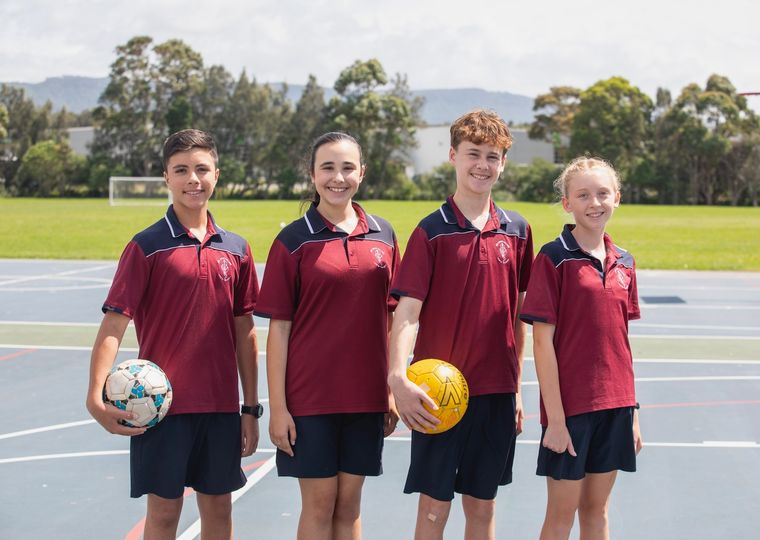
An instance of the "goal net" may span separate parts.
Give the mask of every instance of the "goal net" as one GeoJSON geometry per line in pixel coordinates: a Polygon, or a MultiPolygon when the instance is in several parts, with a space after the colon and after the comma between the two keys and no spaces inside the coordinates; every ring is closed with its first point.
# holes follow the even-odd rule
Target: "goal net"
{"type": "Polygon", "coordinates": [[[157,205],[164,206],[171,203],[171,195],[167,187],[163,177],[109,177],[109,202],[111,206],[138,205],[157,205]]]}

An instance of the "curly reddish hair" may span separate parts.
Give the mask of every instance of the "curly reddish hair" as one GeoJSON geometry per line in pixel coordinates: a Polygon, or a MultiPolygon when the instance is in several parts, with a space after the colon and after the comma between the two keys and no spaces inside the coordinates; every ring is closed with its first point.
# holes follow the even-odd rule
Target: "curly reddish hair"
{"type": "Polygon", "coordinates": [[[477,109],[460,116],[450,127],[451,147],[456,150],[462,141],[468,141],[476,145],[487,144],[501,148],[503,156],[511,146],[513,139],[508,127],[502,118],[495,112],[491,110],[477,109]]]}

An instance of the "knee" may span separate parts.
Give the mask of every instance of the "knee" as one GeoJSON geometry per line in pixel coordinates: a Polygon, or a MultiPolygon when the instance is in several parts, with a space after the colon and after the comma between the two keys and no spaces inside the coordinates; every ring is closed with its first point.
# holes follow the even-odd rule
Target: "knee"
{"type": "Polygon", "coordinates": [[[427,520],[433,524],[441,526],[445,525],[450,511],[451,503],[450,501],[442,501],[423,495],[420,498],[418,511],[421,518],[427,520]]]}
{"type": "Polygon", "coordinates": [[[214,496],[196,493],[199,509],[202,518],[212,520],[216,522],[231,520],[232,505],[231,498],[229,494],[214,496]]]}
{"type": "Polygon", "coordinates": [[[489,522],[494,518],[495,512],[495,500],[488,500],[478,499],[471,497],[464,497],[462,499],[465,516],[468,521],[489,522]]]}
{"type": "Polygon", "coordinates": [[[171,499],[161,499],[149,497],[147,520],[156,526],[162,529],[176,527],[181,513],[182,505],[182,499],[177,500],[171,499]]]}
{"type": "Polygon", "coordinates": [[[335,494],[329,495],[326,494],[326,496],[310,498],[308,501],[304,501],[304,511],[313,516],[313,518],[321,522],[331,522],[336,511],[336,499],[335,494]]]}
{"type": "Polygon", "coordinates": [[[578,510],[579,520],[580,525],[584,530],[593,531],[598,531],[605,530],[608,525],[608,510],[606,504],[581,504],[578,510]]]}
{"type": "Polygon", "coordinates": [[[349,499],[339,498],[336,502],[334,509],[334,519],[341,522],[352,523],[356,521],[360,518],[360,505],[361,507],[360,499],[349,499]]]}

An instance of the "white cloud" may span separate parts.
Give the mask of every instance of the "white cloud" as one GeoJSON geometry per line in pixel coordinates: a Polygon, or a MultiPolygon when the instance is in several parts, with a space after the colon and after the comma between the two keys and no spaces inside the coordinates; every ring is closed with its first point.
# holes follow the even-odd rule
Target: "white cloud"
{"type": "Polygon", "coordinates": [[[106,76],[115,57],[114,48],[136,35],[149,35],[157,42],[179,37],[203,55],[206,65],[222,64],[236,77],[243,68],[260,81],[304,82],[312,72],[323,86],[332,84],[340,71],[356,59],[379,58],[389,74],[406,73],[412,88],[475,87],[534,95],[560,83],[583,87],[613,75],[622,75],[651,95],[661,85],[676,93],[689,82],[703,83],[714,71],[728,76],[740,90],[760,90],[760,71],[756,67],[760,39],[756,27],[760,6],[747,0],[726,0],[722,2],[643,0],[634,3],[591,0],[528,2],[482,0],[434,1],[391,0],[371,3],[363,0],[260,1],[136,0],[129,2],[95,1],[3,0],[0,11],[4,26],[0,39],[0,80],[33,82],[60,75],[106,76]]]}

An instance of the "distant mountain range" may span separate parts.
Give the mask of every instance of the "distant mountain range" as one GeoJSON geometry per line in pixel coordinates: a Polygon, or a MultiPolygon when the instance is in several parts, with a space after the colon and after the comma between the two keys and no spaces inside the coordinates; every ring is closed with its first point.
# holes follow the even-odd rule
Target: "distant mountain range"
{"type": "MultiPolygon", "coordinates": [[[[425,104],[421,112],[423,119],[429,124],[447,124],[464,112],[478,107],[496,110],[507,121],[519,124],[533,122],[533,98],[506,92],[493,92],[475,88],[464,89],[441,89],[415,90],[412,94],[425,98],[425,104]]],[[[98,99],[108,83],[108,78],[94,78],[74,76],[52,77],[40,83],[25,83],[11,82],[6,84],[23,88],[37,105],[42,105],[49,99],[56,110],[65,106],[67,110],[77,113],[97,105],[98,99]]],[[[299,98],[303,89],[303,85],[288,84],[288,96],[295,103],[299,98]]],[[[335,94],[331,88],[325,88],[326,100],[335,94]]]]}

